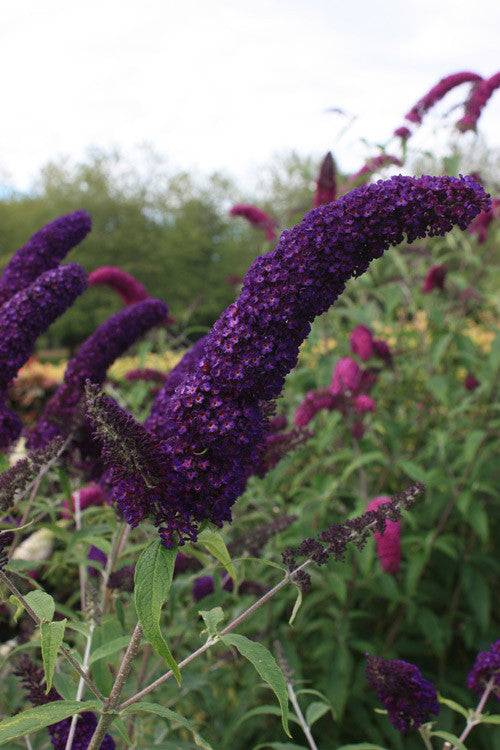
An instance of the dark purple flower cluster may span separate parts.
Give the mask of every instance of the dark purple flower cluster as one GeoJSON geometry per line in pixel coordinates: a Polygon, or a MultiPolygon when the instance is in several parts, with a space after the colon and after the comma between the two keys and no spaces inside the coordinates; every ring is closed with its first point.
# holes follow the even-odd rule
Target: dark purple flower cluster
{"type": "Polygon", "coordinates": [[[336,166],[331,152],[328,152],[322,162],[318,178],[316,185],[316,189],[313,201],[313,206],[317,207],[323,204],[327,204],[332,202],[336,199],[337,195],[336,166]]]}
{"type": "MultiPolygon", "coordinates": [[[[35,706],[62,700],[61,696],[54,687],[45,695],[44,670],[33,663],[27,656],[23,655],[20,659],[14,673],[21,678],[23,688],[28,691],[28,699],[35,706]]],[[[86,711],[79,714],[75,732],[71,746],[72,750],[86,750],[95,731],[97,724],[97,718],[93,713],[86,711]]],[[[71,724],[71,718],[68,718],[47,727],[53,747],[57,750],[65,750],[71,724]]],[[[115,742],[110,735],[106,734],[100,746],[100,750],[114,750],[115,742]]]]}
{"type": "Polygon", "coordinates": [[[48,403],[42,415],[28,437],[29,448],[37,448],[45,445],[56,436],[65,436],[71,431],[75,421],[75,410],[83,395],[85,383],[88,379],[93,384],[101,385],[111,364],[145,333],[163,320],[167,313],[167,306],[163,301],[156,299],[148,299],[125,308],[114,315],[98,327],[94,333],[83,343],[75,356],[68,363],[62,384],[48,403]]]}
{"type": "Polygon", "coordinates": [[[96,269],[89,274],[89,286],[102,285],[108,286],[115,291],[125,305],[130,305],[150,298],[149,293],[143,285],[131,275],[119,268],[114,266],[104,266],[96,269]]]}
{"type": "MultiPolygon", "coordinates": [[[[347,545],[352,542],[358,549],[362,549],[372,533],[384,534],[388,522],[398,522],[404,510],[408,510],[423,493],[426,486],[421,483],[417,483],[406,490],[395,495],[391,498],[385,498],[386,502],[380,504],[361,515],[338,524],[334,524],[318,534],[317,539],[309,538],[303,541],[297,549],[287,548],[282,554],[283,562],[291,573],[298,567],[297,557],[305,557],[320,565],[324,564],[330,556],[338,562],[344,561],[347,545]]],[[[303,569],[294,574],[294,579],[304,591],[308,589],[310,582],[309,576],[303,569]]]]}
{"type": "Polygon", "coordinates": [[[388,247],[402,242],[406,232],[408,243],[423,236],[443,235],[456,224],[464,230],[479,211],[489,206],[489,198],[471,177],[396,177],[356,189],[334,202],[309,211],[300,225],[283,233],[275,249],[255,260],[246,275],[240,296],[220,317],[192,360],[173,390],[166,385],[170,398],[162,391],[145,426],[161,440],[160,451],[165,482],[154,488],[146,487],[138,474],[113,487],[114,498],[122,508],[128,508],[129,523],[136,523],[147,514],[153,515],[165,545],[172,546],[187,537],[195,540],[198,524],[207,519],[220,526],[231,519],[231,506],[244,489],[268,433],[268,417],[263,405],[279,396],[287,373],[296,365],[299,347],[309,332],[311,322],[334,303],[350,277],[362,274],[374,258],[379,258],[388,247]]]}
{"type": "Polygon", "coordinates": [[[494,677],[494,684],[493,691],[500,701],[500,640],[491,644],[489,650],[481,652],[477,655],[473,668],[469,674],[467,680],[467,684],[468,688],[481,695],[485,690],[487,683],[494,677]]]}
{"type": "Polygon", "coordinates": [[[28,242],[15,253],[3,271],[0,281],[0,306],[17,292],[27,286],[46,271],[56,267],[71,249],[82,241],[91,229],[91,217],[84,211],[80,210],[61,217],[46,225],[35,233],[28,242]]]}
{"type": "Polygon", "coordinates": [[[423,677],[420,671],[415,665],[398,659],[386,660],[381,657],[373,657],[366,653],[367,665],[365,672],[367,679],[371,686],[375,688],[380,701],[388,713],[389,718],[394,727],[404,734],[412,728],[417,729],[424,723],[430,721],[431,714],[438,715],[440,710],[434,685],[423,677]]]}
{"type": "Polygon", "coordinates": [[[465,115],[456,123],[456,127],[461,131],[472,130],[476,130],[477,122],[483,109],[493,93],[500,85],[500,71],[489,78],[481,80],[479,84],[475,86],[469,98],[465,104],[465,115]]]}
{"type": "Polygon", "coordinates": [[[44,272],[34,281],[10,297],[0,308],[0,404],[0,447],[5,448],[19,435],[21,425],[18,419],[5,406],[6,392],[13,378],[32,353],[36,340],[62,312],[64,312],[85,289],[87,285],[87,277],[83,268],[75,264],[67,264],[44,272]]]}
{"type": "Polygon", "coordinates": [[[42,450],[32,452],[26,457],[21,459],[0,475],[0,509],[4,512],[14,505],[19,494],[24,491],[29,484],[35,479],[41,470],[61,452],[63,444],[61,440],[57,439],[53,441],[42,450]]]}

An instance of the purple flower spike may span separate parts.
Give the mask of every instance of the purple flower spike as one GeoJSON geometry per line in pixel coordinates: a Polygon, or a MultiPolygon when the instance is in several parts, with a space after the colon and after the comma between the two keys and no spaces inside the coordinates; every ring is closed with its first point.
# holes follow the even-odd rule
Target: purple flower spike
{"type": "Polygon", "coordinates": [[[103,383],[108,367],[137,340],[166,317],[167,307],[163,300],[149,299],[124,308],[99,326],[96,330],[82,345],[75,356],[68,362],[63,383],[49,401],[37,424],[28,436],[28,444],[31,449],[45,446],[52,438],[68,433],[72,426],[75,415],[75,410],[83,394],[86,380],[99,385],[103,383]]]}
{"type": "Polygon", "coordinates": [[[125,305],[130,305],[150,298],[149,294],[144,286],[132,276],[118,267],[110,266],[103,266],[92,271],[89,275],[89,286],[102,285],[107,285],[119,295],[125,305]]]}
{"type": "Polygon", "coordinates": [[[268,241],[274,241],[276,237],[276,233],[278,226],[278,222],[275,218],[270,216],[256,206],[245,204],[237,204],[230,209],[230,215],[235,216],[239,216],[245,218],[250,224],[256,228],[264,230],[268,241]]]}
{"type": "Polygon", "coordinates": [[[500,699],[500,640],[491,644],[489,651],[480,652],[476,658],[473,668],[469,674],[467,680],[467,685],[469,689],[474,691],[480,695],[484,692],[487,684],[492,677],[494,678],[494,691],[499,701],[500,699]]]}
{"type": "Polygon", "coordinates": [[[423,97],[419,100],[405,116],[408,121],[415,123],[420,124],[425,113],[446,95],[451,90],[457,86],[467,82],[471,82],[477,84],[483,81],[482,77],[474,73],[465,71],[447,76],[442,79],[423,97]]]}
{"type": "Polygon", "coordinates": [[[76,211],[67,215],[63,216],[48,224],[34,234],[28,242],[15,253],[5,268],[0,279],[0,304],[2,304],[19,291],[28,285],[44,272],[56,267],[71,249],[81,242],[89,232],[91,228],[91,217],[84,211],[76,211]]]}
{"type": "Polygon", "coordinates": [[[239,298],[223,312],[164,403],[165,411],[159,416],[156,401],[154,415],[144,425],[159,439],[164,481],[154,488],[147,488],[138,476],[114,484],[113,493],[121,508],[142,506],[153,516],[165,546],[173,546],[187,537],[196,538],[198,524],[207,519],[219,526],[231,519],[231,506],[243,491],[268,434],[269,404],[281,393],[286,375],[297,363],[299,347],[310,331],[310,323],[334,303],[350,277],[359,275],[390,246],[401,243],[405,232],[409,243],[419,237],[442,235],[456,224],[463,229],[489,202],[483,188],[469,177],[396,177],[356,189],[334,202],[311,210],[299,226],[284,232],[274,250],[256,259],[247,272],[239,298]]]}
{"type": "Polygon", "coordinates": [[[465,104],[465,114],[456,124],[457,129],[463,132],[467,130],[475,130],[477,125],[478,120],[484,107],[495,90],[500,87],[500,71],[488,79],[482,80],[473,90],[470,97],[465,104]]]}
{"type": "Polygon", "coordinates": [[[68,264],[45,272],[32,283],[16,293],[0,307],[0,392],[5,390],[22,365],[26,362],[33,350],[37,337],[48,328],[60,314],[64,312],[85,289],[87,285],[87,276],[82,267],[76,264],[68,264]]]}
{"type": "Polygon", "coordinates": [[[424,678],[418,668],[414,665],[398,659],[386,660],[381,657],[372,657],[366,653],[367,663],[365,673],[368,681],[377,692],[378,698],[388,713],[389,718],[394,727],[404,734],[411,728],[417,729],[424,723],[429,721],[431,714],[439,714],[439,707],[436,690],[433,684],[424,678]]]}
{"type": "Polygon", "coordinates": [[[323,204],[329,203],[335,200],[337,195],[336,170],[336,166],[331,152],[328,152],[325,157],[321,165],[318,179],[316,185],[316,190],[313,201],[313,206],[317,207],[323,204]]]}

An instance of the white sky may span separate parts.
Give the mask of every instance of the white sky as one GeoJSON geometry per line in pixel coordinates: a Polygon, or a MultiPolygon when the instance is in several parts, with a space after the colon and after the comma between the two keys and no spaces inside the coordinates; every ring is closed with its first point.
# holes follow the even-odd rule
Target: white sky
{"type": "MultiPolygon", "coordinates": [[[[226,170],[242,180],[255,179],[258,168],[274,153],[295,149],[300,153],[320,156],[330,149],[343,169],[356,170],[366,156],[377,152],[359,143],[363,136],[372,143],[387,142],[394,128],[403,124],[403,115],[441,76],[467,69],[488,77],[500,70],[500,1],[484,0],[474,5],[467,0],[204,0],[21,0],[9,3],[3,0],[0,11],[0,67],[2,71],[2,115],[0,119],[0,181],[27,190],[43,164],[62,155],[81,160],[90,146],[131,151],[135,145],[148,142],[177,169],[226,170]],[[339,140],[339,133],[349,120],[325,110],[336,106],[358,119],[339,140]]],[[[479,127],[493,146],[500,147],[500,90],[496,91],[483,113],[479,127]]]]}

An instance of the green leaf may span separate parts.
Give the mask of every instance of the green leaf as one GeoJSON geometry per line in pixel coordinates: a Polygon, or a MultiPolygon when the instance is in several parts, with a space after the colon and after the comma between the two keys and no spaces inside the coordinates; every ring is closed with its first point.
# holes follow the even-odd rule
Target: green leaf
{"type": "Polygon", "coordinates": [[[89,660],[89,665],[102,658],[108,657],[120,650],[127,647],[130,642],[130,636],[121,636],[114,639],[109,642],[102,645],[95,649],[91,654],[89,660]]]}
{"type": "Polygon", "coordinates": [[[370,743],[363,742],[359,743],[340,746],[335,750],[387,750],[387,748],[377,745],[370,743]]]}
{"type": "Polygon", "coordinates": [[[436,736],[448,741],[459,750],[467,750],[467,747],[461,742],[457,736],[449,732],[443,731],[432,731],[430,734],[431,737],[436,736]]]}
{"type": "Polygon", "coordinates": [[[199,613],[203,619],[207,628],[210,638],[212,638],[216,635],[218,631],[217,627],[220,622],[224,619],[224,614],[222,608],[218,606],[210,610],[203,610],[199,611],[199,613]]]}
{"type": "Polygon", "coordinates": [[[47,687],[46,694],[51,690],[53,677],[56,661],[58,651],[63,639],[67,619],[62,620],[50,622],[42,622],[40,627],[41,631],[41,649],[47,687]]]}
{"type": "Polygon", "coordinates": [[[167,662],[180,686],[181,676],[179,668],[170,651],[161,631],[159,623],[161,610],[171,586],[177,549],[166,549],[159,540],[155,540],[144,549],[137,563],[135,573],[135,605],[138,617],[146,637],[156,651],[167,662]]]}
{"type": "Polygon", "coordinates": [[[198,534],[197,543],[201,545],[224,566],[226,570],[234,581],[237,577],[236,572],[225,543],[220,533],[217,531],[209,529],[205,529],[198,534]]]}
{"type": "Polygon", "coordinates": [[[38,730],[76,714],[85,711],[99,709],[99,704],[95,701],[67,701],[61,700],[38,706],[27,710],[5,719],[0,724],[0,745],[8,742],[13,739],[38,730]]]}
{"type": "Polygon", "coordinates": [[[489,724],[500,724],[500,715],[496,714],[495,715],[491,715],[485,714],[480,717],[480,723],[489,724]]]}
{"type": "Polygon", "coordinates": [[[350,475],[359,469],[372,463],[378,463],[384,465],[386,458],[382,452],[378,450],[374,450],[363,454],[348,464],[348,465],[341,475],[341,483],[344,484],[350,475]]]}
{"type": "Polygon", "coordinates": [[[254,750],[259,750],[265,748],[270,748],[273,750],[306,750],[306,747],[302,745],[298,745],[294,743],[271,742],[258,745],[254,750]]]}
{"type": "Polygon", "coordinates": [[[321,701],[313,701],[307,708],[305,715],[306,722],[310,727],[320,718],[330,711],[331,709],[329,705],[321,701]]]}
{"type": "Polygon", "coordinates": [[[49,622],[53,620],[55,609],[55,603],[53,598],[46,592],[38,590],[32,590],[25,595],[24,598],[40,619],[40,620],[49,622]]]}
{"type": "Polygon", "coordinates": [[[213,750],[212,746],[205,740],[201,736],[195,729],[189,720],[177,713],[159,704],[140,701],[129,706],[121,712],[122,716],[127,714],[139,712],[152,713],[169,720],[176,722],[191,732],[196,744],[205,750],[213,750]]]}
{"type": "Polygon", "coordinates": [[[439,695],[438,698],[439,702],[449,707],[454,711],[463,715],[466,720],[469,718],[469,711],[456,702],[450,699],[446,699],[439,695]]]}
{"type": "Polygon", "coordinates": [[[250,640],[244,636],[239,634],[230,633],[222,636],[220,636],[220,640],[227,645],[231,645],[237,648],[240,653],[251,662],[259,674],[271,688],[277,697],[281,707],[282,722],[285,733],[291,737],[288,725],[288,697],[286,683],[283,674],[271,653],[261,644],[250,640]]]}
{"type": "Polygon", "coordinates": [[[133,744],[129,737],[127,733],[126,725],[118,714],[113,717],[113,723],[116,729],[120,735],[127,745],[131,745],[133,744]]]}
{"type": "Polygon", "coordinates": [[[303,596],[302,591],[298,585],[297,587],[297,595],[292,612],[292,613],[288,622],[291,627],[299,610],[302,603],[303,596]]]}

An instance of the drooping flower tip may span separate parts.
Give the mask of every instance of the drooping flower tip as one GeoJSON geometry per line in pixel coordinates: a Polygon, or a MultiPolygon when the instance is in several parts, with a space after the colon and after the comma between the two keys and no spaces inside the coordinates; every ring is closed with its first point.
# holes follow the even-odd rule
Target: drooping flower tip
{"type": "Polygon", "coordinates": [[[422,288],[422,293],[428,293],[435,289],[444,290],[445,282],[447,273],[447,269],[445,265],[433,265],[426,274],[422,288]]]}
{"type": "Polygon", "coordinates": [[[417,729],[423,724],[429,721],[432,714],[439,714],[439,707],[436,690],[433,684],[424,678],[418,668],[414,665],[399,659],[387,660],[379,657],[366,654],[367,664],[365,671],[366,677],[370,685],[375,688],[380,701],[388,713],[389,718],[394,727],[405,735],[410,729],[417,729]]]}
{"type": "Polygon", "coordinates": [[[130,305],[150,298],[150,295],[144,286],[130,274],[118,267],[112,266],[104,266],[96,269],[89,274],[89,286],[105,285],[114,290],[122,300],[125,305],[130,305]]]}
{"type": "Polygon", "coordinates": [[[481,652],[477,656],[473,668],[467,678],[467,685],[469,689],[479,694],[484,693],[486,687],[491,678],[494,678],[494,686],[493,691],[496,695],[498,700],[500,700],[500,640],[490,644],[490,650],[481,652]]]}
{"type": "Polygon", "coordinates": [[[419,100],[405,116],[408,121],[413,123],[420,124],[425,113],[446,95],[451,90],[457,86],[467,82],[474,83],[482,81],[482,77],[477,74],[466,71],[461,72],[449,75],[443,78],[433,87],[428,91],[426,95],[419,100]]]}
{"type": "Polygon", "coordinates": [[[313,201],[313,206],[315,207],[332,202],[336,199],[337,194],[336,165],[331,152],[328,152],[324,158],[321,165],[318,178],[316,185],[316,189],[313,201]]]}
{"type": "Polygon", "coordinates": [[[228,213],[232,216],[236,216],[244,218],[254,227],[265,231],[267,241],[275,241],[278,225],[278,221],[256,206],[248,204],[235,204],[228,213]]]}
{"type": "Polygon", "coordinates": [[[374,353],[374,347],[373,336],[371,330],[365,326],[359,324],[351,333],[349,339],[350,341],[351,351],[365,361],[370,359],[374,353]]]}
{"type": "Polygon", "coordinates": [[[500,71],[487,79],[481,79],[479,83],[474,87],[467,101],[465,102],[464,115],[456,124],[457,129],[462,132],[469,130],[475,130],[482,110],[495,90],[500,87],[500,71]]]}
{"type": "MultiPolygon", "coordinates": [[[[400,521],[387,520],[384,533],[375,532],[375,539],[377,552],[382,569],[389,574],[394,574],[399,570],[401,562],[400,531],[400,521]]],[[[381,505],[391,502],[391,497],[385,496],[379,496],[370,501],[367,507],[367,511],[375,510],[381,505]]]]}

